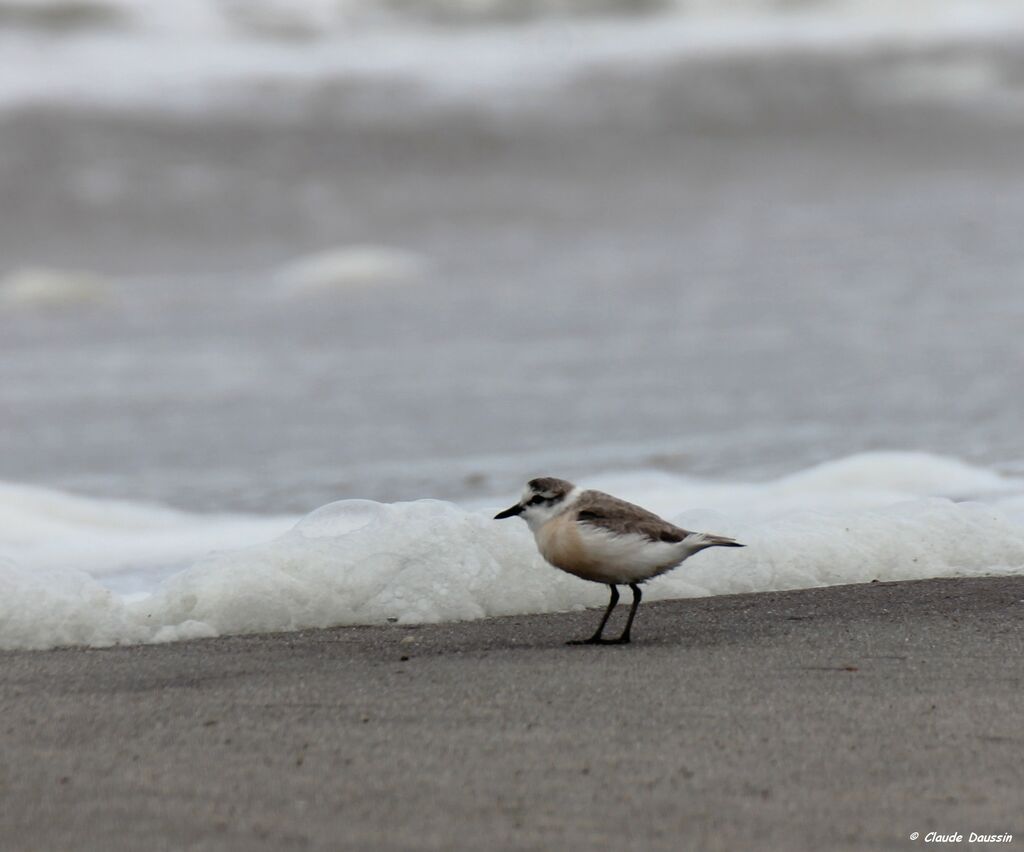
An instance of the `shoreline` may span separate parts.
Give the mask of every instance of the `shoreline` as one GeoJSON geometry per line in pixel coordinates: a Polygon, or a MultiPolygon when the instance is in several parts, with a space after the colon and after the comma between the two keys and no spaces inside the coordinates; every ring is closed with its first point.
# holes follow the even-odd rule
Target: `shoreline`
{"type": "MultiPolygon", "coordinates": [[[[1024,576],[866,584],[645,603],[638,614],[631,646],[567,647],[562,642],[592,632],[598,610],[418,626],[354,627],[216,638],[161,645],[0,652],[4,810],[0,823],[5,848],[152,849],[521,848],[911,848],[910,831],[1024,835],[1020,817],[1020,698],[1024,667],[1024,576]]],[[[627,607],[619,606],[609,629],[619,629],[627,607]]]]}

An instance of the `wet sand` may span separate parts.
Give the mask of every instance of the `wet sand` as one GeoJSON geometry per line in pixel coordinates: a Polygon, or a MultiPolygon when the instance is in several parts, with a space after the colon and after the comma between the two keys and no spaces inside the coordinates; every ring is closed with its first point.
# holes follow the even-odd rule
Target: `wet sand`
{"type": "Polygon", "coordinates": [[[4,850],[235,849],[872,849],[915,848],[910,832],[1011,832],[1024,841],[1021,690],[1024,671],[1024,577],[878,584],[645,604],[628,647],[566,647],[563,640],[588,634],[599,613],[587,612],[418,627],[351,628],[217,639],[159,646],[0,654],[2,739],[0,836],[4,850]]]}

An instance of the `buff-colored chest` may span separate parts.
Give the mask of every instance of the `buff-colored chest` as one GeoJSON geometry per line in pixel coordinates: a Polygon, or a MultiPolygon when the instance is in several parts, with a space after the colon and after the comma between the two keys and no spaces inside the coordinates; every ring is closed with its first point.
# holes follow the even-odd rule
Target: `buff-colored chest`
{"type": "Polygon", "coordinates": [[[568,511],[549,521],[537,530],[535,536],[540,553],[549,563],[562,570],[585,579],[601,582],[606,581],[602,567],[585,544],[579,532],[574,512],[568,511]]]}

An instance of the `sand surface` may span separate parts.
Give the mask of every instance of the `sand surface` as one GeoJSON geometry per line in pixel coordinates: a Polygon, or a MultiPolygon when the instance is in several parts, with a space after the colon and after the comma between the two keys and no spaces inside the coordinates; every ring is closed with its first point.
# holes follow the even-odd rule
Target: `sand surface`
{"type": "Polygon", "coordinates": [[[2,739],[0,838],[3,850],[238,849],[815,849],[912,848],[911,831],[1012,832],[1024,842],[1021,690],[1024,673],[1024,577],[881,584],[655,603],[642,608],[631,647],[566,647],[562,641],[591,631],[596,611],[419,627],[350,628],[101,650],[5,653],[0,655],[2,739]]]}

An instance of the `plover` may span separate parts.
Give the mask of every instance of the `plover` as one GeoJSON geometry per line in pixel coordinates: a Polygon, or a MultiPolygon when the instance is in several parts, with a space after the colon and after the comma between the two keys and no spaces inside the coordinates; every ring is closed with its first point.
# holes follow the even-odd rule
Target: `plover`
{"type": "Polygon", "coordinates": [[[567,644],[608,644],[629,643],[632,624],[641,600],[640,584],[677,566],[692,555],[709,547],[744,547],[732,538],[685,530],[636,505],[599,491],[581,489],[562,479],[544,477],[529,481],[519,502],[496,515],[495,520],[521,515],[533,533],[540,553],[553,566],[583,579],[609,585],[610,601],[594,635],[584,640],[575,640],[567,644]],[[618,639],[604,639],[602,634],[611,613],[619,599],[618,585],[629,585],[633,593],[633,600],[624,631],[618,639]]]}

